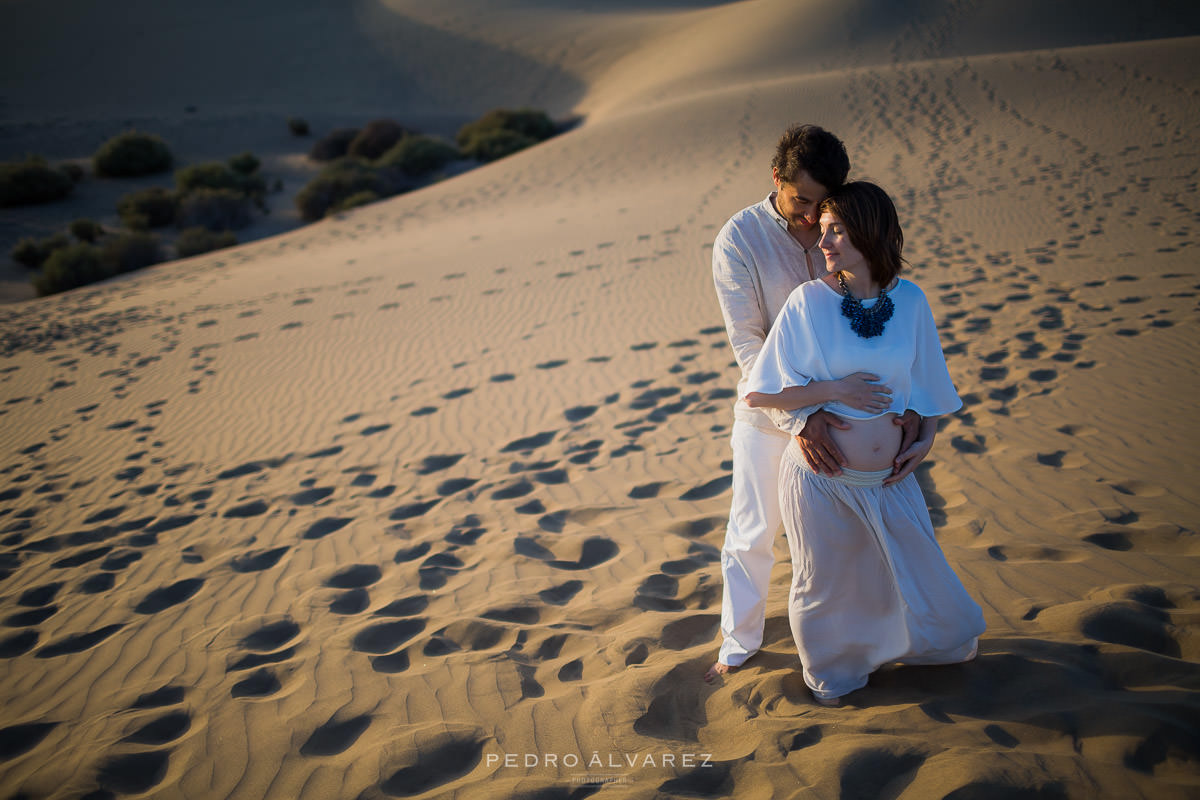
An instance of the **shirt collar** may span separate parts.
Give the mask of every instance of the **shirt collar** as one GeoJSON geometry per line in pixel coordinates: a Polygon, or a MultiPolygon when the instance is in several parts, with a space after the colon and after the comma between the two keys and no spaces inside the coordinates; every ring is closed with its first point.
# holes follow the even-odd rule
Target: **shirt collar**
{"type": "Polygon", "coordinates": [[[763,202],[764,208],[770,216],[783,231],[787,232],[788,228],[788,222],[778,211],[775,205],[775,200],[777,192],[772,191],[763,202]]]}

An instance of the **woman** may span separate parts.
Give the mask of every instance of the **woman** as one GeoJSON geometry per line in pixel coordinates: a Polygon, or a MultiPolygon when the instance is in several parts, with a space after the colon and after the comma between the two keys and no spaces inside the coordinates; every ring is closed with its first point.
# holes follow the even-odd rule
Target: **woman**
{"type": "Polygon", "coordinates": [[[789,431],[798,433],[809,413],[823,406],[847,425],[830,431],[848,463],[839,477],[813,473],[794,440],[784,455],[780,472],[780,501],[794,568],[788,614],[807,684],[822,705],[840,705],[842,696],[865,685],[870,673],[885,663],[934,664],[972,660],[985,625],[981,611],[949,566],[937,542],[925,502],[913,471],[932,446],[939,417],[962,407],[949,375],[928,301],[917,285],[899,278],[903,237],[893,202],[881,188],[866,182],[851,182],[822,203],[820,245],[828,274],[796,288],[773,325],[750,377],[746,399],[751,406],[778,410],[771,415],[789,431]],[[872,373],[891,389],[890,405],[880,412],[862,411],[827,398],[826,381],[855,372],[872,373]],[[901,429],[891,420],[909,407],[923,417],[917,442],[899,454],[901,429]]]}

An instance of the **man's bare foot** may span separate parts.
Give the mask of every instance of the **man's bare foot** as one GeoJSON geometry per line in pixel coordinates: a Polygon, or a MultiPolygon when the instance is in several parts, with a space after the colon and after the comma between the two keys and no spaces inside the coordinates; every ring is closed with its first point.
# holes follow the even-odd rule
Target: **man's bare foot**
{"type": "Polygon", "coordinates": [[[706,672],[703,679],[707,683],[711,683],[718,677],[736,671],[738,667],[727,665],[718,661],[706,672]]]}

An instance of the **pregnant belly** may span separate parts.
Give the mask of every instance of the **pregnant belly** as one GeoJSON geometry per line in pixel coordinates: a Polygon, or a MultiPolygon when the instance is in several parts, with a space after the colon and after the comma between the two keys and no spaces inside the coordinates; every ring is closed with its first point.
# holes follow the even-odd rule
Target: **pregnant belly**
{"type": "Polygon", "coordinates": [[[847,430],[840,430],[830,427],[829,431],[834,441],[847,460],[846,466],[852,469],[867,471],[878,470],[892,467],[894,459],[899,450],[902,436],[902,429],[892,421],[897,415],[889,413],[879,417],[865,420],[842,418],[851,427],[847,430]]]}

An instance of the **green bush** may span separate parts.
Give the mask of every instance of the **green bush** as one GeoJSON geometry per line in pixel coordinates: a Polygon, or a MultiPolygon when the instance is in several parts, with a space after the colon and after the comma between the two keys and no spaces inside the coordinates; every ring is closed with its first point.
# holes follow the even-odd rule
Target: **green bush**
{"type": "Polygon", "coordinates": [[[494,109],[476,120],[463,126],[456,135],[456,141],[463,152],[469,156],[489,161],[549,138],[555,134],[555,123],[543,112],[535,109],[523,108],[514,110],[504,109],[494,109]]]}
{"type": "Polygon", "coordinates": [[[104,231],[101,225],[90,219],[82,218],[72,222],[69,228],[70,232],[77,239],[84,242],[93,243],[103,235],[104,231]]]}
{"type": "Polygon", "coordinates": [[[0,163],[0,207],[10,207],[51,202],[64,198],[73,191],[74,183],[63,170],[51,167],[41,158],[30,158],[23,162],[8,162],[0,163]]]}
{"type": "Polygon", "coordinates": [[[352,195],[340,201],[328,209],[327,213],[330,214],[342,212],[378,201],[381,197],[376,192],[369,190],[365,190],[352,195]]]}
{"type": "Polygon", "coordinates": [[[33,279],[34,286],[39,295],[43,296],[67,290],[99,281],[115,274],[104,265],[99,247],[85,243],[78,243],[56,250],[46,261],[42,273],[33,279]]]}
{"type": "Polygon", "coordinates": [[[64,234],[59,233],[43,239],[24,238],[20,240],[11,252],[12,258],[17,262],[32,269],[41,268],[51,255],[57,250],[70,246],[72,243],[69,237],[64,234]]]}
{"type": "Polygon", "coordinates": [[[340,128],[333,131],[315,142],[310,151],[310,158],[316,161],[332,161],[347,155],[350,144],[358,135],[360,129],[352,128],[340,128]]]}
{"type": "Polygon", "coordinates": [[[397,167],[410,176],[422,176],[438,170],[460,157],[458,148],[445,140],[425,135],[414,135],[403,138],[382,156],[377,163],[382,166],[397,167]]]}
{"type": "Polygon", "coordinates": [[[240,154],[229,159],[228,165],[234,172],[244,176],[248,176],[256,173],[261,165],[261,161],[253,154],[247,151],[240,154]]]}
{"type": "Polygon", "coordinates": [[[202,227],[212,231],[230,230],[243,228],[252,221],[251,201],[247,196],[234,189],[202,187],[184,194],[180,199],[175,221],[182,227],[202,227]]]}
{"type": "Polygon", "coordinates": [[[292,117],[287,120],[288,128],[292,135],[299,137],[307,136],[310,132],[309,124],[305,119],[301,118],[292,117]]]}
{"type": "Polygon", "coordinates": [[[118,214],[125,225],[133,230],[141,230],[169,225],[175,221],[178,207],[178,198],[175,192],[162,187],[150,187],[123,196],[118,202],[117,207],[118,214]]]}
{"type": "Polygon", "coordinates": [[[160,137],[131,130],[118,135],[101,146],[93,158],[93,168],[97,175],[109,177],[127,177],[153,174],[166,171],[172,166],[173,158],[167,145],[160,137]]]}
{"type": "Polygon", "coordinates": [[[464,155],[486,162],[494,161],[536,144],[535,140],[518,132],[500,129],[475,132],[462,148],[464,155]]]}
{"type": "Polygon", "coordinates": [[[231,231],[214,232],[202,227],[192,227],[181,232],[176,243],[176,250],[179,258],[185,258],[216,250],[233,246],[237,244],[237,238],[231,231]]]}
{"type": "Polygon", "coordinates": [[[143,232],[125,232],[114,236],[108,237],[99,245],[102,263],[113,275],[144,268],[163,261],[165,257],[158,236],[143,232]]]}
{"type": "Polygon", "coordinates": [[[121,273],[143,268],[163,261],[163,252],[157,237],[147,233],[133,232],[107,237],[102,245],[83,243],[72,244],[54,251],[46,261],[41,274],[33,279],[34,287],[41,296],[68,290],[109,278],[121,273]]]}
{"type": "Polygon", "coordinates": [[[374,168],[370,165],[354,158],[344,158],[327,166],[297,194],[296,203],[303,219],[310,222],[320,219],[332,209],[354,196],[366,192],[371,192],[378,198],[387,197],[407,188],[395,171],[374,168]]]}
{"type": "Polygon", "coordinates": [[[358,133],[348,146],[347,154],[353,156],[370,160],[377,159],[389,150],[399,141],[412,132],[393,120],[387,119],[378,119],[370,122],[358,133]]]}
{"type": "Polygon", "coordinates": [[[207,162],[182,168],[175,173],[176,186],[181,195],[203,188],[214,189],[227,189],[252,199],[261,206],[266,193],[266,184],[264,178],[256,173],[247,174],[220,162],[207,162]]]}

